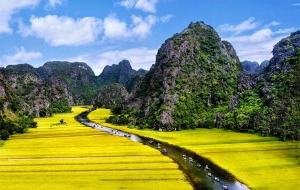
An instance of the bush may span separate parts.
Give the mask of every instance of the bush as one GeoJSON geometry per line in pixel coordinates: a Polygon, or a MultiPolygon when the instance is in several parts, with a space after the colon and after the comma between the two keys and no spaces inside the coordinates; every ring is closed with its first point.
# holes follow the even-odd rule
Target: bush
{"type": "Polygon", "coordinates": [[[8,139],[10,135],[8,131],[5,129],[1,129],[0,132],[0,139],[3,140],[7,140],[8,139]]]}
{"type": "Polygon", "coordinates": [[[115,116],[111,116],[107,119],[106,120],[107,123],[117,124],[122,125],[126,125],[130,123],[130,119],[124,115],[117,115],[115,116]]]}
{"type": "Polygon", "coordinates": [[[121,105],[116,105],[111,108],[111,113],[115,115],[121,114],[123,109],[121,105]]]}

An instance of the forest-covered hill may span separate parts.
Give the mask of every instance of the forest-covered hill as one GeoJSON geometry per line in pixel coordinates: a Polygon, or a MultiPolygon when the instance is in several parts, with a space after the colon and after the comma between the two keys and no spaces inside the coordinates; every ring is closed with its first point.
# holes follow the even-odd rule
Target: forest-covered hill
{"type": "Polygon", "coordinates": [[[291,139],[300,140],[300,106],[299,98],[300,82],[300,31],[294,32],[288,37],[283,39],[274,46],[273,57],[266,68],[259,74],[249,74],[244,71],[234,49],[229,42],[222,41],[214,29],[202,22],[190,23],[188,28],[168,39],[158,51],[155,64],[129,96],[127,103],[133,122],[141,128],[148,128],[166,131],[179,130],[200,127],[211,128],[215,127],[248,132],[257,132],[265,136],[279,136],[282,140],[291,139]]]}
{"type": "Polygon", "coordinates": [[[54,113],[66,112],[70,111],[72,105],[84,105],[91,104],[92,101],[96,96],[100,88],[113,83],[119,83],[126,86],[129,92],[146,72],[145,70],[135,71],[127,60],[123,60],[118,65],[106,66],[102,73],[98,76],[96,76],[90,67],[86,63],[78,62],[73,63],[69,62],[54,61],[45,63],[42,67],[35,68],[28,64],[10,65],[5,68],[0,68],[0,77],[1,81],[0,88],[0,95],[3,106],[4,109],[9,109],[13,112],[22,111],[27,115],[31,115],[35,117],[48,116],[54,113]]]}

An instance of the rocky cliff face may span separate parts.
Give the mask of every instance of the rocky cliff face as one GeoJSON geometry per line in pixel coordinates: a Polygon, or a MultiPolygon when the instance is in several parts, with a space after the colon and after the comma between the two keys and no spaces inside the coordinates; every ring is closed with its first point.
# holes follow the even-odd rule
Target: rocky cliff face
{"type": "Polygon", "coordinates": [[[255,73],[256,70],[259,66],[258,62],[253,62],[245,60],[246,61],[241,62],[243,67],[244,71],[248,73],[255,73]]]}
{"type": "Polygon", "coordinates": [[[257,132],[264,136],[279,136],[282,140],[291,139],[300,140],[300,111],[299,107],[300,101],[300,31],[295,32],[274,46],[273,57],[269,62],[265,61],[262,65],[263,69],[256,66],[255,71],[260,70],[260,73],[254,75],[244,72],[232,46],[227,41],[222,41],[213,28],[201,22],[190,24],[188,28],[168,39],[158,51],[155,64],[131,93],[127,101],[127,106],[132,109],[132,122],[142,128],[149,128],[167,131],[199,127],[213,128],[212,127],[225,128],[237,131],[257,132]]]}
{"type": "Polygon", "coordinates": [[[58,61],[48,62],[39,68],[35,68],[28,64],[11,65],[0,69],[0,102],[1,110],[4,108],[9,108],[14,111],[18,111],[21,110],[27,114],[31,114],[37,117],[42,116],[47,116],[53,113],[70,111],[70,106],[75,105],[91,104],[92,100],[97,94],[99,88],[112,83],[114,81],[108,80],[110,75],[120,83],[124,84],[131,90],[145,73],[145,70],[134,71],[129,62],[124,60],[119,65],[107,66],[102,75],[104,77],[96,76],[90,67],[86,63],[76,62],[62,62],[58,61]]]}
{"type": "Polygon", "coordinates": [[[274,46],[273,53],[273,57],[270,61],[268,66],[265,69],[257,78],[258,86],[255,88],[261,96],[263,101],[262,108],[260,111],[260,115],[257,116],[255,121],[261,125],[257,124],[257,129],[261,130],[263,134],[270,135],[268,134],[279,136],[284,140],[287,139],[293,139],[300,140],[300,127],[299,123],[300,119],[299,115],[300,113],[300,109],[298,105],[300,104],[300,30],[291,34],[290,36],[283,39],[274,46]]]}
{"type": "Polygon", "coordinates": [[[228,42],[222,41],[213,28],[201,22],[191,23],[187,29],[167,40],[158,51],[155,64],[146,75],[138,86],[130,96],[128,103],[128,107],[136,107],[136,117],[138,125],[155,129],[170,130],[199,127],[208,124],[208,117],[212,116],[212,112],[207,115],[202,115],[207,111],[213,109],[221,109],[214,114],[223,116],[222,109],[226,109],[231,97],[236,94],[237,82],[237,73],[243,70],[234,49],[228,42]]]}
{"type": "Polygon", "coordinates": [[[129,61],[127,60],[122,60],[118,65],[114,64],[110,66],[105,66],[105,67],[102,72],[99,76],[101,81],[103,85],[105,85],[113,83],[117,83],[121,84],[126,87],[126,88],[130,93],[134,87],[145,74],[148,71],[141,69],[137,71],[133,69],[132,68],[129,61]]]}
{"type": "Polygon", "coordinates": [[[248,60],[242,62],[242,64],[243,68],[246,73],[255,74],[261,73],[265,67],[269,64],[269,61],[267,60],[263,61],[259,66],[258,62],[256,62],[246,61],[248,60]]]}
{"type": "Polygon", "coordinates": [[[42,78],[35,69],[31,66],[27,64],[21,64],[19,65],[11,65],[1,69],[1,74],[2,84],[0,88],[2,92],[0,96],[5,100],[4,107],[2,108],[8,108],[13,111],[18,111],[22,110],[26,115],[31,114],[37,117],[42,116],[49,116],[51,113],[51,103],[58,101],[59,102],[67,101],[67,97],[62,88],[57,84],[50,83],[44,82],[42,78]]]}
{"type": "Polygon", "coordinates": [[[105,66],[102,73],[101,72],[100,77],[104,80],[111,81],[124,85],[130,80],[131,76],[135,71],[132,68],[128,60],[124,60],[120,62],[119,63],[118,65],[114,64],[111,66],[105,66]]]}
{"type": "Polygon", "coordinates": [[[53,83],[57,84],[61,86],[68,97],[68,101],[69,105],[88,104],[90,103],[92,99],[96,94],[97,90],[100,86],[94,73],[90,67],[86,63],[76,62],[72,63],[68,62],[61,62],[58,61],[54,62],[49,62],[45,63],[42,67],[37,68],[37,72],[40,74],[44,81],[49,81],[53,83]]]}
{"type": "Polygon", "coordinates": [[[128,93],[126,89],[122,84],[117,83],[113,83],[101,88],[100,89],[96,97],[93,101],[95,103],[93,103],[96,107],[105,108],[111,108],[115,106],[123,106],[125,101],[128,97],[128,93]]]}

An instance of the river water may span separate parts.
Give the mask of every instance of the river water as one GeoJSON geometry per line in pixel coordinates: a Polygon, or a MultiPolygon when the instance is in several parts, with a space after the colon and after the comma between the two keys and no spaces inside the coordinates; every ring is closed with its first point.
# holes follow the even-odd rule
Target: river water
{"type": "Polygon", "coordinates": [[[193,186],[195,190],[221,190],[226,188],[232,190],[249,190],[249,188],[245,185],[236,180],[231,174],[212,163],[208,160],[190,151],[185,149],[152,139],[141,137],[137,135],[128,133],[103,126],[100,125],[88,120],[87,116],[89,112],[88,111],[80,114],[81,115],[76,116],[76,120],[87,126],[94,128],[94,129],[103,131],[123,138],[127,138],[133,141],[137,142],[142,143],[156,149],[160,150],[163,155],[168,156],[174,160],[178,164],[180,169],[185,173],[188,179],[193,186]]]}

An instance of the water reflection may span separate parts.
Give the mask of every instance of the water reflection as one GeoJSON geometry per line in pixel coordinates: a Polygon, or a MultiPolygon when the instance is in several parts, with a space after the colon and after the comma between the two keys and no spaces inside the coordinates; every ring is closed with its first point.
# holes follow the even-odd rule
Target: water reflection
{"type": "Polygon", "coordinates": [[[106,132],[110,134],[118,136],[127,138],[133,141],[142,143],[156,149],[160,150],[164,155],[168,156],[174,160],[178,164],[180,169],[185,173],[188,179],[192,184],[195,190],[210,190],[219,189],[242,190],[248,190],[249,188],[245,185],[236,180],[231,174],[212,163],[208,160],[190,151],[176,146],[161,142],[151,139],[140,137],[140,136],[113,129],[94,123],[87,119],[88,112],[84,112],[75,118],[83,124],[92,128],[106,132]]]}

